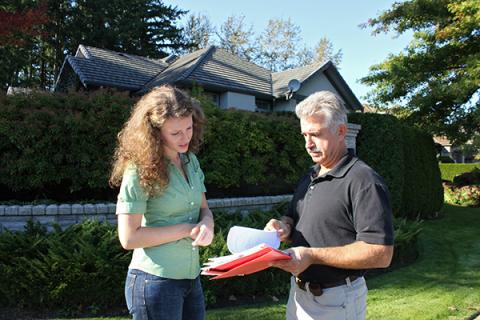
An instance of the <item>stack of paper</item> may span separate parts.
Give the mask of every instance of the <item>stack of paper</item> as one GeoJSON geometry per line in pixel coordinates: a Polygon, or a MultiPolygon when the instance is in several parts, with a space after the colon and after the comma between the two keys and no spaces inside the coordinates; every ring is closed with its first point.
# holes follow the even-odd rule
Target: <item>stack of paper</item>
{"type": "Polygon", "coordinates": [[[229,232],[227,239],[227,245],[232,255],[214,258],[210,258],[208,262],[203,265],[202,272],[203,275],[210,275],[215,276],[210,279],[218,279],[241,275],[245,275],[257,272],[265,269],[269,267],[272,261],[281,260],[291,260],[289,255],[277,249],[280,243],[276,232],[271,232],[249,228],[241,227],[232,227],[229,232]]]}

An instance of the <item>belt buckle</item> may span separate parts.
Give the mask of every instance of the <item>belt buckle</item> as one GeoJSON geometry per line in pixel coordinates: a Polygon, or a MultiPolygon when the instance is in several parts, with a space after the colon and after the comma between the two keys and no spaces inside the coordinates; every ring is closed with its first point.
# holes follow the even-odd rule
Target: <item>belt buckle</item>
{"type": "Polygon", "coordinates": [[[314,296],[320,296],[324,293],[320,284],[313,284],[313,287],[311,286],[312,284],[309,282],[305,282],[300,279],[296,277],[295,276],[295,281],[297,286],[302,290],[309,292],[314,296]]]}

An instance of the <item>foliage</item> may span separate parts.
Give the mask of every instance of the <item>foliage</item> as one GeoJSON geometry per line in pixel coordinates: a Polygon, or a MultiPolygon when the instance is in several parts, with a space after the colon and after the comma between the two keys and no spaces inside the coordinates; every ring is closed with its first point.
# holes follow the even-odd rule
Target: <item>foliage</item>
{"type": "Polygon", "coordinates": [[[205,48],[214,43],[212,39],[215,33],[215,28],[212,24],[207,16],[202,14],[190,14],[187,19],[183,28],[183,37],[185,42],[189,44],[187,48],[183,51],[179,50],[180,52],[189,53],[201,49],[205,48]]]}
{"type": "MultiPolygon", "coordinates": [[[[113,200],[117,193],[108,187],[111,159],[116,142],[116,136],[129,114],[135,100],[124,94],[107,91],[99,91],[86,95],[39,94],[7,96],[0,97],[0,151],[3,161],[0,170],[0,200],[11,200],[15,197],[19,200],[29,200],[48,198],[59,201],[71,201],[81,199],[113,200]]],[[[205,174],[209,197],[275,194],[291,193],[299,178],[312,162],[304,150],[298,121],[293,115],[265,114],[231,110],[220,110],[204,97],[203,102],[208,119],[203,150],[198,156],[205,174]]]]}
{"type": "MultiPolygon", "coordinates": [[[[132,252],[124,251],[119,244],[115,226],[91,220],[87,220],[62,230],[57,224],[52,232],[48,232],[37,223],[28,223],[25,232],[14,233],[7,231],[0,234],[0,298],[3,307],[15,306],[20,308],[42,310],[61,310],[69,314],[99,313],[111,308],[118,309],[124,305],[123,294],[124,280],[132,252]]],[[[290,275],[278,269],[270,268],[246,277],[237,277],[213,281],[206,277],[201,278],[208,307],[224,305],[232,295],[240,301],[255,301],[255,297],[282,297],[288,293],[290,275]]],[[[286,204],[281,204],[270,212],[253,212],[246,216],[237,213],[215,212],[215,237],[211,245],[201,249],[201,263],[206,262],[211,257],[229,255],[226,240],[230,227],[237,225],[261,229],[272,218],[277,218],[286,212],[286,204]]],[[[395,231],[395,260],[401,263],[409,259],[406,254],[411,255],[411,250],[416,248],[416,239],[422,225],[418,222],[411,222],[396,219],[394,223],[395,231]]]]}
{"type": "Polygon", "coordinates": [[[2,7],[0,5],[0,46],[13,45],[21,46],[25,44],[23,37],[36,37],[42,35],[42,32],[40,26],[46,23],[49,20],[46,14],[47,6],[44,3],[32,8],[25,7],[21,8],[13,8],[13,5],[2,7]],[[9,7],[16,11],[9,11],[9,7]]]}
{"type": "Polygon", "coordinates": [[[274,72],[286,70],[296,66],[296,51],[302,40],[300,27],[292,22],[290,18],[286,19],[270,19],[266,28],[256,41],[259,46],[259,52],[258,52],[260,64],[274,72]]]}
{"type": "MultiPolygon", "coordinates": [[[[45,0],[46,14],[48,21],[40,20],[41,38],[37,33],[26,32],[21,35],[14,33],[14,40],[25,44],[21,46],[0,44],[0,64],[2,68],[0,87],[4,89],[9,86],[33,86],[45,89],[52,88],[65,58],[65,54],[74,55],[79,44],[94,45],[102,48],[157,58],[165,56],[169,50],[179,49],[186,45],[183,41],[180,27],[176,27],[177,19],[187,12],[170,5],[165,5],[161,0],[134,0],[130,1],[120,0],[77,1],[65,0],[59,1],[45,0]]],[[[12,13],[31,12],[24,9],[25,3],[33,7],[39,1],[33,0],[11,2],[9,9],[12,13]]]]}
{"type": "Polygon", "coordinates": [[[453,182],[456,186],[460,186],[475,185],[480,185],[480,169],[475,167],[472,171],[463,173],[454,177],[453,182]]]}
{"type": "Polygon", "coordinates": [[[418,242],[418,238],[422,230],[423,222],[422,220],[408,220],[405,218],[395,218],[394,221],[395,241],[394,254],[392,265],[393,267],[397,267],[405,265],[410,263],[414,261],[418,257],[419,253],[417,242],[418,242]]]}
{"type": "Polygon", "coordinates": [[[227,17],[226,21],[221,25],[217,36],[219,40],[219,46],[231,53],[249,61],[254,58],[255,50],[255,44],[252,39],[254,34],[252,25],[247,26],[245,20],[245,16],[241,15],[237,16],[234,15],[227,17]]]}
{"type": "Polygon", "coordinates": [[[451,204],[472,207],[480,207],[480,185],[466,185],[460,187],[449,183],[444,181],[443,186],[444,186],[445,202],[451,204]]]}
{"type": "Polygon", "coordinates": [[[439,211],[443,203],[443,195],[440,177],[433,140],[430,136],[416,129],[404,125],[397,119],[390,115],[386,115],[370,113],[362,114],[349,114],[349,122],[360,124],[362,127],[357,138],[357,155],[380,174],[385,180],[389,188],[394,215],[398,217],[408,217],[412,219],[419,217],[428,217],[439,211]]]}
{"type": "Polygon", "coordinates": [[[14,233],[7,231],[0,234],[0,298],[4,306],[13,306],[47,310],[59,309],[69,313],[93,312],[100,311],[123,304],[123,285],[126,268],[131,258],[130,253],[122,250],[117,237],[115,228],[107,224],[88,220],[80,224],[72,226],[63,231],[57,226],[53,232],[48,233],[38,224],[30,223],[24,233],[14,233]]]}
{"type": "Polygon", "coordinates": [[[480,122],[480,112],[478,94],[480,86],[480,8],[480,2],[473,0],[410,0],[393,4],[392,8],[381,13],[378,17],[369,20],[366,25],[374,28],[372,33],[388,32],[391,28],[400,34],[410,30],[414,31],[414,38],[408,47],[401,53],[389,56],[387,60],[371,67],[369,75],[362,79],[362,83],[377,86],[368,99],[376,105],[401,102],[403,107],[413,111],[407,120],[433,134],[444,135],[457,142],[464,142],[478,129],[480,122]]]}
{"type": "Polygon", "coordinates": [[[453,164],[445,163],[447,164],[440,163],[439,165],[441,172],[441,176],[442,180],[449,181],[453,182],[453,180],[456,176],[466,172],[470,172],[476,168],[480,169],[480,163],[471,163],[467,164],[463,163],[457,163],[453,164]]]}
{"type": "Polygon", "coordinates": [[[324,63],[330,60],[334,65],[339,66],[342,60],[343,54],[341,49],[336,52],[334,50],[333,44],[328,38],[324,37],[319,40],[319,41],[315,47],[315,54],[314,61],[321,63],[324,63]]]}
{"type": "Polygon", "coordinates": [[[449,156],[439,156],[438,159],[439,163],[455,163],[455,161],[449,156]]]}
{"type": "Polygon", "coordinates": [[[231,110],[224,111],[212,106],[207,106],[206,111],[208,122],[204,146],[199,156],[200,163],[205,174],[208,193],[210,197],[232,195],[251,195],[292,193],[299,178],[310,166],[311,161],[304,150],[298,120],[292,115],[254,113],[245,111],[231,110]]]}
{"type": "Polygon", "coordinates": [[[35,198],[48,197],[58,200],[67,200],[75,193],[86,198],[106,196],[111,159],[116,141],[116,135],[129,114],[133,100],[124,94],[117,94],[107,91],[100,91],[87,95],[78,94],[68,95],[35,94],[0,97],[0,152],[2,156],[2,165],[0,169],[0,183],[3,193],[2,197],[26,196],[35,198]]]}

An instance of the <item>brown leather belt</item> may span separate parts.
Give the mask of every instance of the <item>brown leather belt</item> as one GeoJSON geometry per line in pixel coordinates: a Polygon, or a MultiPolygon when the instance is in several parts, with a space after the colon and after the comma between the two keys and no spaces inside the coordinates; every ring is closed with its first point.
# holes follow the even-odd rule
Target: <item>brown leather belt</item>
{"type": "Polygon", "coordinates": [[[323,293],[323,289],[331,288],[347,284],[348,279],[351,283],[352,282],[359,278],[361,276],[350,276],[340,281],[329,283],[323,283],[307,282],[295,277],[295,281],[298,287],[304,291],[308,291],[307,286],[309,290],[314,296],[321,296],[323,293]]]}

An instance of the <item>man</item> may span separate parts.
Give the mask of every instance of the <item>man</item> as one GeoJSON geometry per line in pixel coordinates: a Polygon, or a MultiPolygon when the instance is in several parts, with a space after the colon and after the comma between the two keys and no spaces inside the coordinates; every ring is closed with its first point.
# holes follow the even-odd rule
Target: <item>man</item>
{"type": "Polygon", "coordinates": [[[329,91],[321,91],[312,95],[296,106],[296,113],[301,125],[301,132],[305,139],[305,148],[315,164],[299,182],[286,215],[279,220],[271,219],[264,229],[277,231],[282,241],[291,241],[292,249],[287,249],[293,260],[275,262],[273,265],[293,274],[285,319],[365,319],[367,288],[363,276],[367,269],[389,267],[392,257],[394,239],[388,189],[383,179],[372,169],[356,157],[349,155],[345,142],[347,130],[347,121],[346,110],[341,99],[329,91]]]}

